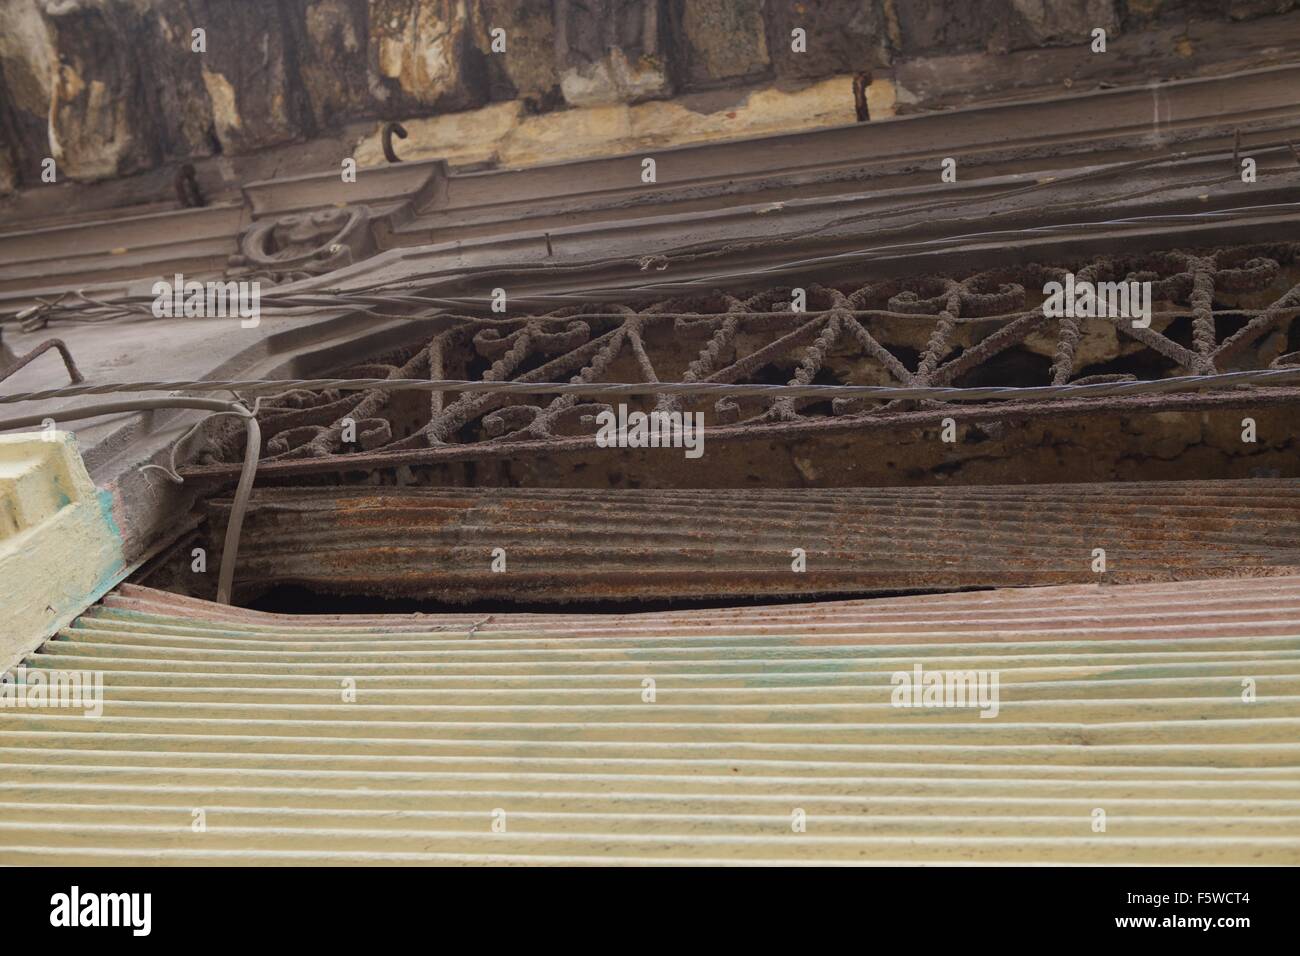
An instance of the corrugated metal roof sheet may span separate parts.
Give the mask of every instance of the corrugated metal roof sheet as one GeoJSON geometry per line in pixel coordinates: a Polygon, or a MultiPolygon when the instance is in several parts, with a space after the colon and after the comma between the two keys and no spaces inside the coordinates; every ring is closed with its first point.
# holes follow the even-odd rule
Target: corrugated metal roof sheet
{"type": "Polygon", "coordinates": [[[1104,587],[1079,586],[766,607],[622,615],[538,614],[293,617],[255,613],[126,585],[31,657],[30,666],[104,671],[106,706],[97,720],[58,710],[0,710],[0,863],[493,863],[497,862],[854,863],[1300,863],[1300,577],[1104,587]],[[892,674],[924,669],[981,669],[1000,676],[1000,713],[986,720],[977,709],[891,707],[892,674]],[[344,703],[341,682],[354,678],[358,699],[344,703]],[[1258,700],[1242,700],[1246,678],[1256,682],[1258,700]],[[647,677],[655,681],[655,702],[642,700],[647,677]]]}
{"type": "MultiPolygon", "coordinates": [[[[296,583],[318,591],[432,597],[445,601],[724,598],[1063,584],[1096,581],[1094,548],[1106,549],[1106,575],[1124,582],[1233,576],[1300,568],[1300,482],[1293,478],[1040,485],[802,489],[552,489],[341,487],[256,489],[243,525],[235,583],[244,588],[296,583]],[[498,546],[508,554],[508,573],[486,573],[498,546]],[[791,573],[793,548],[805,551],[806,572],[791,573]]],[[[218,547],[230,502],[212,502],[218,547]]]]}

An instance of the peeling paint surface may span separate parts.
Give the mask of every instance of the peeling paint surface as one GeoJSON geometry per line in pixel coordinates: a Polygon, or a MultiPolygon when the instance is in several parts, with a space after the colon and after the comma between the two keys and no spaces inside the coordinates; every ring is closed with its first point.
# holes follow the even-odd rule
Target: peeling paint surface
{"type": "Polygon", "coordinates": [[[224,75],[204,69],[202,73],[203,81],[212,102],[214,121],[221,136],[229,136],[231,132],[240,130],[243,123],[238,110],[235,92],[233,87],[224,75]]]}
{"type": "Polygon", "coordinates": [[[0,670],[6,669],[26,653],[34,649],[56,629],[99,598],[125,575],[121,534],[112,516],[111,496],[93,486],[70,436],[62,433],[57,441],[44,441],[40,435],[0,435],[0,603],[0,670]]]}
{"type": "MultiPolygon", "coordinates": [[[[587,107],[527,116],[518,102],[494,104],[474,110],[403,122],[410,136],[400,144],[404,160],[445,159],[454,164],[490,163],[513,167],[746,137],[777,134],[855,122],[851,76],[841,76],[791,91],[765,87],[741,93],[728,106],[699,109],[688,99],[627,103],[593,103],[587,107]]],[[[873,120],[892,117],[896,94],[892,81],[882,77],[871,84],[866,92],[873,120]]],[[[373,166],[383,162],[380,126],[359,143],[353,154],[360,166],[373,166]]]]}

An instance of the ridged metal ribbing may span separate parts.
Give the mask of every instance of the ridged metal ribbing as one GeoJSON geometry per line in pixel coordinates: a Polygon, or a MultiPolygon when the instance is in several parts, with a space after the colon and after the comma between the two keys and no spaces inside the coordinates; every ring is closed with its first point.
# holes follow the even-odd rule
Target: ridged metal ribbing
{"type": "Polygon", "coordinates": [[[783,606],[623,615],[540,614],[292,617],[260,614],[125,585],[30,658],[28,666],[104,671],[106,704],[98,720],[58,710],[0,710],[0,864],[634,862],[817,863],[1300,863],[1300,576],[1106,587],[1080,586],[783,606]],[[987,720],[976,709],[891,707],[891,675],[923,668],[997,671],[1001,713],[987,720]],[[357,700],[344,703],[340,682],[356,681],[357,700]],[[806,812],[806,833],[791,829],[795,810],[806,812]],[[656,681],[653,703],[642,701],[646,678],[656,681]],[[1247,677],[1258,691],[1254,703],[1242,700],[1247,677]],[[496,810],[505,811],[505,832],[492,832],[496,810]],[[205,811],[206,833],[192,829],[197,809],[205,811]],[[1105,811],[1106,832],[1093,832],[1096,810],[1105,811]]]}
{"type": "MultiPolygon", "coordinates": [[[[293,583],[331,592],[433,597],[443,601],[506,600],[656,599],[798,595],[1095,582],[1094,549],[1105,549],[1106,573],[1124,583],[1271,572],[1279,566],[1300,567],[1300,482],[1290,478],[1107,484],[801,489],[523,489],[352,487],[258,489],[251,500],[236,566],[236,589],[293,583]],[[504,549],[507,573],[488,573],[496,547],[504,549]],[[792,571],[795,548],[804,550],[805,572],[792,571]]],[[[216,526],[227,524],[230,502],[210,503],[216,526]]]]}

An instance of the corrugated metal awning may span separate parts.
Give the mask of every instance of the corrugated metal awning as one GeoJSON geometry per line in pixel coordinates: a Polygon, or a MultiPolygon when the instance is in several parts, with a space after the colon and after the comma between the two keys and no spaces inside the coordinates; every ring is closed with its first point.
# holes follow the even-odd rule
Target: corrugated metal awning
{"type": "Polygon", "coordinates": [[[567,863],[1300,863],[1300,576],[1106,587],[1080,586],[669,613],[332,616],[262,615],[126,585],[31,657],[29,667],[104,671],[106,704],[99,719],[64,710],[0,710],[0,864],[567,863]],[[973,708],[891,707],[892,675],[923,669],[997,672],[1000,700],[996,719],[973,708]],[[1243,681],[1253,682],[1259,698],[1243,701],[1243,681]],[[345,702],[342,687],[355,680],[356,702],[345,702]]]}

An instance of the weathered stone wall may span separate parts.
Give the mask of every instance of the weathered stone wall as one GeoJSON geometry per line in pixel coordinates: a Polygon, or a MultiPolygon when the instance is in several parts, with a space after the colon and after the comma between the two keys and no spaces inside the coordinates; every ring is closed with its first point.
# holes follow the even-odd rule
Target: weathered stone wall
{"type": "Polygon", "coordinates": [[[636,102],[689,92],[767,82],[803,82],[891,67],[914,58],[1086,44],[1094,27],[1120,32],[1187,18],[1247,19],[1288,12],[1296,0],[696,0],[256,0],[6,0],[0,4],[0,194],[39,180],[42,159],[55,158],[61,178],[91,180],[130,174],[185,157],[244,152],[315,136],[357,119],[435,116],[505,100],[521,100],[530,111],[636,102]],[[192,30],[205,30],[205,51],[192,51],[192,30]],[[793,50],[795,30],[803,30],[805,51],[793,50]]]}

